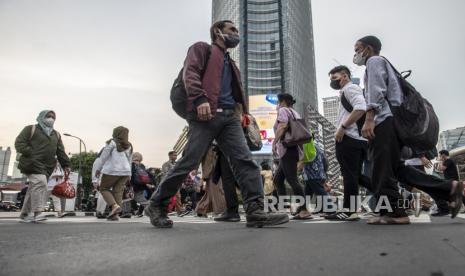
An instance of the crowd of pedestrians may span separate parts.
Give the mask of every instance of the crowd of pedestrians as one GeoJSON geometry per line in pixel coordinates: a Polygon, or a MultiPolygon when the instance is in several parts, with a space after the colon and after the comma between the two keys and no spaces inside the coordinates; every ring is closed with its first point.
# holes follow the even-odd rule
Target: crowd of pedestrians
{"type": "MultiPolygon", "coordinates": [[[[328,184],[328,163],[323,149],[316,143],[313,133],[308,128],[296,133],[296,127],[303,117],[292,107],[297,103],[291,94],[279,93],[272,151],[276,161],[274,168],[265,160],[260,168],[251,156],[250,138],[244,130],[250,126],[251,121],[238,67],[230,56],[228,50],[236,47],[240,42],[238,30],[232,21],[215,22],[210,29],[212,43],[198,42],[190,47],[181,72],[173,87],[171,98],[181,97],[179,101],[173,102],[173,109],[189,122],[188,141],[180,159],[175,151],[168,152],[169,159],[160,170],[145,168],[142,154],[134,151],[129,139],[129,130],[121,126],[114,129],[112,137],[98,154],[93,166],[92,179],[97,195],[97,217],[115,221],[121,217],[148,216],[153,226],[160,228],[174,227],[169,214],[206,216],[213,212],[216,221],[240,222],[240,206],[242,202],[247,227],[260,227],[284,224],[290,220],[288,214],[283,212],[268,212],[265,194],[278,198],[277,206],[282,197],[290,194],[304,198],[328,197],[330,188],[328,184]],[[180,88],[184,93],[173,95],[180,88]]],[[[446,150],[440,152],[441,159],[440,170],[444,172],[445,179],[426,174],[423,167],[430,166],[435,154],[403,142],[397,128],[396,119],[404,101],[403,86],[395,69],[386,58],[380,56],[382,43],[374,36],[367,36],[355,41],[354,65],[367,66],[363,89],[352,82],[351,72],[347,66],[338,66],[329,71],[330,87],[340,92],[340,104],[335,136],[337,157],[343,179],[343,208],[334,212],[321,211],[328,220],[356,221],[360,219],[357,207],[360,186],[375,196],[375,203],[386,199],[392,209],[381,209],[377,215],[368,220],[368,224],[408,224],[410,220],[405,207],[399,205],[401,198],[400,187],[432,196],[438,207],[436,214],[456,216],[462,206],[463,194],[463,183],[459,181],[457,168],[446,150]]],[[[70,163],[64,149],[60,134],[52,128],[57,114],[48,110],[39,113],[36,125],[25,127],[14,143],[19,154],[19,169],[28,176],[30,183],[19,218],[24,222],[45,220],[41,212],[48,197],[47,182],[51,188],[68,174],[70,163]]],[[[313,218],[309,204],[300,204],[291,217],[296,220],[308,220],[313,218]]],[[[63,201],[55,197],[54,204],[61,217],[64,211],[63,201]]]]}

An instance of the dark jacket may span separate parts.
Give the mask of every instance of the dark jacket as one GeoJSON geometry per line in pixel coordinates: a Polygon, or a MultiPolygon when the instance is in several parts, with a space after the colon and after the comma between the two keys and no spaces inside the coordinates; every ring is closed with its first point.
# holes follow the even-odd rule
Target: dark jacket
{"type": "Polygon", "coordinates": [[[23,174],[43,174],[49,177],[55,168],[58,161],[63,168],[69,167],[70,163],[69,159],[65,151],[60,135],[55,131],[49,136],[45,133],[39,125],[36,125],[35,130],[31,138],[32,125],[25,127],[18,136],[15,141],[15,147],[17,152],[21,154],[18,167],[23,174]]]}
{"type": "MultiPolygon", "coordinates": [[[[224,63],[224,52],[221,48],[214,44],[210,45],[204,42],[197,42],[189,48],[184,64],[183,78],[188,97],[187,111],[191,114],[196,111],[196,107],[202,103],[209,102],[213,116],[216,113],[221,87],[221,81],[224,63]]],[[[233,85],[232,83],[233,96],[236,102],[242,104],[244,113],[248,113],[246,100],[239,70],[233,60],[231,60],[233,72],[233,85]]]]}
{"type": "MultiPolygon", "coordinates": [[[[147,189],[147,187],[145,183],[140,183],[139,180],[138,174],[138,170],[141,170],[146,171],[145,165],[142,164],[142,163],[138,165],[136,163],[132,162],[131,167],[131,178],[130,182],[133,188],[134,192],[142,191],[147,189]]],[[[147,173],[148,176],[150,177],[151,176],[147,173]]]]}

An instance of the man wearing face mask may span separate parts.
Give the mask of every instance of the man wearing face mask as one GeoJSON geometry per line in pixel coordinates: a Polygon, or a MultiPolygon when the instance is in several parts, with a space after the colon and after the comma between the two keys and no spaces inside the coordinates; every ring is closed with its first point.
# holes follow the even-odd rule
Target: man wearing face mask
{"type": "Polygon", "coordinates": [[[55,168],[58,161],[67,174],[69,170],[70,162],[63,145],[60,134],[54,130],[54,124],[56,117],[55,111],[45,110],[38,115],[36,125],[26,126],[17,137],[15,142],[15,146],[19,159],[18,169],[29,178],[29,184],[20,216],[21,222],[37,222],[46,220],[45,216],[41,213],[44,209],[47,199],[47,185],[48,179],[55,168]]]}
{"type": "Polygon", "coordinates": [[[458,214],[462,203],[460,202],[463,184],[456,181],[447,181],[427,174],[410,166],[406,166],[400,161],[402,144],[397,135],[394,123],[397,109],[403,101],[403,94],[400,82],[393,68],[385,58],[380,56],[381,44],[380,40],[374,36],[367,36],[358,40],[355,45],[355,54],[352,62],[358,65],[366,65],[365,84],[367,106],[366,119],[362,131],[362,135],[369,140],[369,154],[372,165],[372,185],[379,196],[387,197],[392,208],[392,212],[386,209],[380,210],[380,216],[369,220],[369,224],[406,224],[411,223],[403,207],[399,202],[400,196],[398,186],[399,181],[423,191],[434,197],[448,201],[453,218],[458,214]]]}
{"type": "Polygon", "coordinates": [[[350,70],[345,66],[340,65],[334,68],[329,72],[331,88],[340,91],[340,99],[339,112],[337,118],[337,131],[335,136],[336,142],[336,156],[341,168],[342,176],[343,174],[344,194],[343,211],[326,216],[326,219],[331,220],[354,221],[359,219],[355,209],[350,206],[357,207],[355,200],[359,193],[359,184],[371,190],[368,178],[362,175],[362,166],[363,162],[366,158],[368,144],[366,139],[361,136],[361,127],[358,122],[364,116],[366,109],[366,104],[362,90],[358,85],[352,83],[350,70]]]}
{"type": "Polygon", "coordinates": [[[212,45],[204,42],[198,42],[189,48],[184,64],[183,79],[188,98],[186,109],[189,127],[188,140],[183,156],[163,180],[157,190],[152,196],[149,205],[144,212],[149,218],[152,224],[159,228],[172,228],[173,222],[167,217],[167,207],[170,199],[180,187],[188,174],[198,166],[215,139],[221,151],[229,161],[235,178],[240,186],[242,194],[248,227],[259,227],[286,223],[289,219],[286,214],[269,214],[264,212],[264,198],[260,170],[257,164],[252,160],[252,156],[246,142],[241,122],[235,112],[236,105],[242,105],[243,114],[249,113],[239,71],[235,63],[230,57],[227,50],[236,47],[240,41],[238,30],[232,21],[225,20],[214,23],[210,29],[212,45]]]}

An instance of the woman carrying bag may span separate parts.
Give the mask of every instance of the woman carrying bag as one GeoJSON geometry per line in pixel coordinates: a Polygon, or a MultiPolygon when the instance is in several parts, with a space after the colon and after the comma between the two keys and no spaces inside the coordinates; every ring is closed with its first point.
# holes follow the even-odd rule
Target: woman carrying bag
{"type": "Polygon", "coordinates": [[[95,175],[97,178],[102,174],[100,186],[100,192],[108,206],[110,207],[110,213],[107,220],[119,220],[119,214],[122,210],[121,208],[124,189],[130,178],[131,174],[132,146],[128,139],[129,130],[122,126],[121,126],[114,129],[112,139],[107,141],[100,157],[100,163],[95,175]]]}
{"type": "MultiPolygon", "coordinates": [[[[278,95],[278,115],[274,126],[275,138],[273,142],[273,154],[279,158],[279,165],[274,177],[274,182],[278,195],[286,195],[285,180],[289,183],[295,196],[305,197],[303,189],[298,180],[297,171],[297,167],[299,160],[303,160],[303,146],[306,134],[301,127],[297,128],[296,124],[302,121],[301,116],[292,108],[295,103],[294,99],[291,94],[283,93],[278,95]],[[303,132],[304,139],[301,139],[302,134],[297,131],[303,132]]],[[[312,218],[305,205],[298,208],[296,214],[292,219],[304,220],[312,218]]],[[[308,133],[310,140],[312,135],[308,133]]]]}

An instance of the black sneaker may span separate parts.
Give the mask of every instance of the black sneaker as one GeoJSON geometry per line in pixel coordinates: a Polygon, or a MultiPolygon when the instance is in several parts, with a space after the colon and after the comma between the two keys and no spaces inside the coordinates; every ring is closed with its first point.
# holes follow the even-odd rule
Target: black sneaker
{"type": "Polygon", "coordinates": [[[237,213],[232,213],[224,212],[221,216],[214,218],[214,221],[223,222],[239,222],[240,220],[240,215],[237,213]]]}
{"type": "Polygon", "coordinates": [[[153,226],[159,228],[172,228],[173,226],[173,221],[168,218],[168,210],[167,206],[152,206],[150,203],[144,210],[144,214],[150,218],[150,221],[153,226]]]}
{"type": "Polygon", "coordinates": [[[128,213],[121,215],[120,218],[130,218],[133,216],[129,213],[128,213]]]}
{"type": "Polygon", "coordinates": [[[247,207],[246,214],[246,221],[247,219],[246,227],[254,227],[261,228],[265,226],[271,226],[283,224],[289,222],[289,218],[287,214],[265,213],[264,208],[263,202],[259,201],[250,203],[247,207]]]}
{"type": "Polygon", "coordinates": [[[326,216],[325,217],[326,220],[339,221],[355,221],[360,220],[360,218],[357,213],[341,212],[335,212],[337,213],[333,213],[326,216]]]}
{"type": "Polygon", "coordinates": [[[107,218],[107,216],[99,212],[96,212],[96,218],[99,219],[103,219],[107,218]]]}
{"type": "Polygon", "coordinates": [[[431,216],[436,217],[448,216],[450,212],[445,210],[439,210],[433,213],[431,213],[431,216]]]}
{"type": "Polygon", "coordinates": [[[190,214],[192,211],[193,210],[187,210],[178,215],[178,217],[183,217],[190,214]]]}

